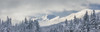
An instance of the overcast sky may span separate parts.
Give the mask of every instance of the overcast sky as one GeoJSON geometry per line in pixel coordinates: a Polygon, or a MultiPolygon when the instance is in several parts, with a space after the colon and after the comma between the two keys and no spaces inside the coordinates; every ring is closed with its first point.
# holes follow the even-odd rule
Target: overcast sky
{"type": "Polygon", "coordinates": [[[68,15],[72,13],[76,13],[78,11],[85,9],[92,9],[99,10],[100,8],[100,0],[0,0],[0,18],[3,19],[1,18],[6,18],[6,16],[8,16],[12,18],[20,19],[24,19],[25,17],[32,16],[37,16],[38,17],[48,14],[59,16],[62,16],[60,17],[68,15]],[[67,15],[62,15],[65,14],[67,15]]]}

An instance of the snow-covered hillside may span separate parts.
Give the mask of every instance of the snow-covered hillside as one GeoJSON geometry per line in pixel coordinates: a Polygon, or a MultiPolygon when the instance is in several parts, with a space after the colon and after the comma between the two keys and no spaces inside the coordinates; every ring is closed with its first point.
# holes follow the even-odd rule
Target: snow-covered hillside
{"type": "MultiPolygon", "coordinates": [[[[59,17],[59,16],[56,17],[52,19],[47,21],[39,22],[40,26],[47,26],[55,24],[62,22],[64,22],[67,18],[67,20],[71,20],[75,18],[73,17],[76,16],[78,18],[82,18],[86,11],[87,11],[89,15],[91,14],[93,10],[89,9],[85,9],[83,10],[82,10],[76,13],[73,13],[67,16],[60,18],[59,17]]],[[[95,10],[96,13],[100,13],[100,10],[95,10]]]]}

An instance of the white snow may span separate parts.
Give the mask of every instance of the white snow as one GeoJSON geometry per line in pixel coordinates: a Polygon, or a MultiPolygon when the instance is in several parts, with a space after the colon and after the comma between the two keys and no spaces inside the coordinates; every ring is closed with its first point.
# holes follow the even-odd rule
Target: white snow
{"type": "MultiPolygon", "coordinates": [[[[67,16],[60,18],[59,17],[59,16],[56,17],[52,19],[47,21],[39,22],[40,26],[47,26],[55,24],[62,22],[63,22],[67,19],[68,20],[72,20],[74,17],[75,16],[78,18],[82,18],[86,11],[87,11],[89,15],[91,14],[93,10],[89,9],[86,9],[82,10],[76,13],[73,13],[67,16]]],[[[100,10],[95,10],[96,13],[99,13],[100,11],[100,10]]]]}

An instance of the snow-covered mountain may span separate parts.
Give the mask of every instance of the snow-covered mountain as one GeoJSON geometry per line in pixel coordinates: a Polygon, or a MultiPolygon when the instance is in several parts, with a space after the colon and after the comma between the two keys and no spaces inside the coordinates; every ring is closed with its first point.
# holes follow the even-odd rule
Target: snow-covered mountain
{"type": "Polygon", "coordinates": [[[46,20],[50,20],[56,17],[55,15],[44,15],[46,16],[42,16],[41,19],[46,20]]]}
{"type": "MultiPolygon", "coordinates": [[[[85,9],[83,10],[82,10],[76,13],[73,13],[67,16],[61,18],[58,16],[56,16],[56,17],[52,19],[47,21],[39,22],[40,26],[47,26],[59,23],[63,22],[67,19],[68,20],[72,20],[74,17],[75,16],[78,18],[82,18],[86,11],[87,11],[89,15],[91,14],[93,10],[89,9],[85,9]]],[[[95,10],[96,13],[100,13],[100,10],[95,10]]]]}
{"type": "Polygon", "coordinates": [[[32,17],[27,17],[28,19],[37,20],[41,22],[42,21],[47,21],[52,19],[56,17],[55,15],[45,15],[41,17],[37,17],[31,16],[32,17]]]}

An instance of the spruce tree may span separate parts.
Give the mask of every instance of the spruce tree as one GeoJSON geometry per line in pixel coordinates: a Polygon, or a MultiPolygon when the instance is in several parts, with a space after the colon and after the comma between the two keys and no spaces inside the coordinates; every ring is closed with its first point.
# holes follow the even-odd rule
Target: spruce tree
{"type": "Polygon", "coordinates": [[[98,29],[97,28],[98,22],[96,16],[95,11],[94,9],[92,14],[91,12],[91,17],[90,21],[92,21],[90,23],[92,28],[98,29]]]}
{"type": "Polygon", "coordinates": [[[89,16],[87,10],[83,18],[84,23],[83,27],[84,26],[83,30],[84,29],[88,30],[86,31],[89,32],[89,16]]]}
{"type": "Polygon", "coordinates": [[[35,32],[36,30],[36,32],[40,32],[40,28],[39,23],[37,20],[34,20],[36,28],[35,32]]]}
{"type": "Polygon", "coordinates": [[[34,23],[31,19],[27,27],[27,29],[32,29],[33,27],[33,23],[34,23]]]}
{"type": "Polygon", "coordinates": [[[77,20],[76,16],[74,16],[74,24],[78,25],[79,23],[78,18],[77,20]]]}
{"type": "Polygon", "coordinates": [[[68,23],[67,18],[65,21],[65,24],[67,27],[68,23]]]}
{"type": "Polygon", "coordinates": [[[0,20],[0,26],[1,24],[1,18],[0,20]]]}
{"type": "Polygon", "coordinates": [[[25,24],[28,24],[28,21],[26,17],[25,20],[25,24]]]}
{"type": "Polygon", "coordinates": [[[7,15],[7,19],[6,22],[7,22],[6,26],[11,26],[12,22],[11,24],[11,17],[10,19],[7,15]]]}
{"type": "Polygon", "coordinates": [[[97,26],[96,28],[97,24],[95,12],[95,10],[93,10],[93,15],[92,19],[95,29],[97,29],[97,26]]]}

